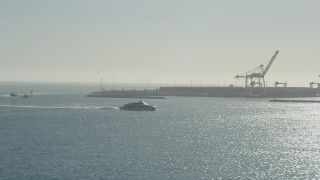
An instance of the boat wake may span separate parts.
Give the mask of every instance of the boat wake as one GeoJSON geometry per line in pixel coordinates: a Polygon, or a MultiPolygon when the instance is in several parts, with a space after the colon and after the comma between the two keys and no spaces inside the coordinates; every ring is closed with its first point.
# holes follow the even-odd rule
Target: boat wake
{"type": "Polygon", "coordinates": [[[9,95],[0,95],[0,97],[12,97],[9,95]]]}
{"type": "Polygon", "coordinates": [[[102,107],[90,106],[82,107],[78,106],[68,107],[49,106],[32,106],[16,105],[0,105],[0,107],[9,108],[22,108],[39,109],[95,109],[112,110],[117,110],[120,108],[116,107],[108,106],[102,107]]]}
{"type": "Polygon", "coordinates": [[[105,107],[98,107],[98,109],[107,110],[119,110],[119,107],[115,107],[107,106],[105,107]]]}

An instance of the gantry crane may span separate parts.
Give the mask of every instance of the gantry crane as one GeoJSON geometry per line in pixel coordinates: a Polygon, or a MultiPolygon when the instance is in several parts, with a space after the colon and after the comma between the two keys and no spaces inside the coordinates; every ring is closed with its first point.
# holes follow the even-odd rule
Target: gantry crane
{"type": "Polygon", "coordinates": [[[261,87],[265,88],[265,76],[270,68],[275,59],[279,52],[278,50],[277,50],[267,65],[265,69],[263,64],[259,66],[258,67],[253,69],[254,70],[249,71],[243,75],[236,75],[235,78],[245,78],[245,87],[254,87],[257,85],[259,86],[257,87],[263,88],[261,87]]]}
{"type": "Polygon", "coordinates": [[[320,83],[310,82],[309,85],[310,83],[310,88],[314,88],[314,86],[315,84],[317,88],[320,88],[320,83]]]}
{"type": "MultiPolygon", "coordinates": [[[[309,83],[310,87],[311,88],[315,88],[315,86],[318,88],[320,88],[320,83],[311,82],[309,83]]],[[[320,75],[319,76],[320,78],[320,75]]]]}
{"type": "Polygon", "coordinates": [[[283,87],[287,87],[287,82],[280,82],[276,81],[275,83],[275,87],[279,87],[279,85],[283,85],[283,87]]]}

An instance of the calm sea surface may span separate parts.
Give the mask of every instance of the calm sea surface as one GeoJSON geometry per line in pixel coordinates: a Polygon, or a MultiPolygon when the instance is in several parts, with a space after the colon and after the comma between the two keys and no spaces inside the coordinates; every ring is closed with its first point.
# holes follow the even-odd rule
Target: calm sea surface
{"type": "Polygon", "coordinates": [[[61,85],[40,86],[32,85],[35,93],[28,98],[16,98],[7,96],[12,90],[20,94],[30,91],[31,85],[16,86],[1,84],[0,89],[0,180],[23,179],[145,179],[288,179],[305,179],[320,178],[320,104],[288,103],[271,103],[266,99],[222,98],[194,98],[172,97],[162,100],[151,99],[145,101],[158,107],[155,112],[144,112],[120,111],[117,107],[137,99],[92,98],[84,97],[90,91],[96,91],[95,87],[80,85],[75,86],[61,85]],[[98,109],[102,107],[107,109],[98,109]]]}

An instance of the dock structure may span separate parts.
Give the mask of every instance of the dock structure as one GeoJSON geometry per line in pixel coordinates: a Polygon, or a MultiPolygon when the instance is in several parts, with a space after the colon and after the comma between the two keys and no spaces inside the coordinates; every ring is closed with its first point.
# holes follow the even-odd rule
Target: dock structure
{"type": "Polygon", "coordinates": [[[287,87],[287,82],[280,82],[276,81],[275,83],[275,87],[279,87],[279,85],[282,85],[283,87],[287,87]]]}
{"type": "Polygon", "coordinates": [[[106,91],[94,92],[87,95],[87,97],[99,97],[122,98],[157,98],[161,99],[163,97],[169,96],[192,97],[235,97],[258,98],[275,98],[306,97],[320,97],[320,88],[298,87],[285,87],[287,88],[279,87],[266,87],[263,94],[259,94],[261,89],[257,87],[253,88],[234,87],[230,86],[231,87],[161,87],[157,90],[146,90],[140,91],[136,90],[106,91]]]}
{"type": "Polygon", "coordinates": [[[265,77],[267,73],[277,56],[279,52],[278,50],[277,50],[268,63],[266,67],[264,66],[266,65],[262,64],[252,70],[249,71],[244,74],[240,75],[236,75],[235,78],[237,79],[241,78],[245,78],[245,88],[249,88],[253,89],[253,88],[257,87],[260,89],[258,89],[259,91],[251,91],[251,93],[253,96],[255,92],[256,93],[259,93],[254,95],[259,95],[266,93],[265,92],[266,88],[265,81],[265,77]]]}
{"type": "Polygon", "coordinates": [[[310,82],[309,85],[310,83],[310,88],[316,88],[320,88],[320,83],[310,82]],[[316,86],[317,87],[315,87],[315,86],[316,86]]]}
{"type": "MultiPolygon", "coordinates": [[[[99,97],[122,98],[148,98],[161,99],[167,96],[197,97],[235,97],[258,98],[273,98],[308,97],[320,97],[320,83],[311,82],[308,87],[287,87],[287,82],[275,82],[275,87],[266,87],[265,82],[265,77],[267,73],[279,53],[278,49],[267,63],[262,64],[250,71],[244,74],[240,75],[236,75],[235,78],[245,78],[245,87],[236,87],[232,85],[228,87],[203,87],[200,79],[200,86],[194,86],[192,79],[190,87],[176,87],[176,81],[174,87],[170,87],[167,79],[167,87],[161,87],[156,90],[149,90],[149,79],[148,82],[148,88],[144,90],[124,90],[118,91],[114,89],[114,79],[112,79],[112,90],[106,92],[103,87],[103,82],[101,78],[101,92],[93,92],[87,95],[87,97],[99,97]],[[279,87],[280,84],[283,87],[279,87]]],[[[280,102],[279,100],[274,102],[280,102]]]]}

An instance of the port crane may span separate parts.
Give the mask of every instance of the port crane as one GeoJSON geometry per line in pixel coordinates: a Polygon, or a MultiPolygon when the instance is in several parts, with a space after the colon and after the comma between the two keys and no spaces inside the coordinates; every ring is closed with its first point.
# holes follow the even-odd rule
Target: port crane
{"type": "Polygon", "coordinates": [[[283,87],[287,87],[287,82],[280,82],[276,81],[275,83],[275,87],[279,87],[279,85],[283,85],[283,87]]]}
{"type": "Polygon", "coordinates": [[[314,88],[314,86],[315,84],[317,88],[320,88],[320,83],[310,82],[309,85],[310,83],[310,88],[314,88]]]}
{"type": "Polygon", "coordinates": [[[235,78],[237,79],[241,78],[245,78],[245,88],[250,87],[252,88],[257,86],[260,88],[265,88],[265,76],[270,68],[272,64],[280,51],[277,50],[267,65],[265,69],[263,64],[262,64],[252,70],[249,71],[243,75],[236,75],[235,78]]]}

